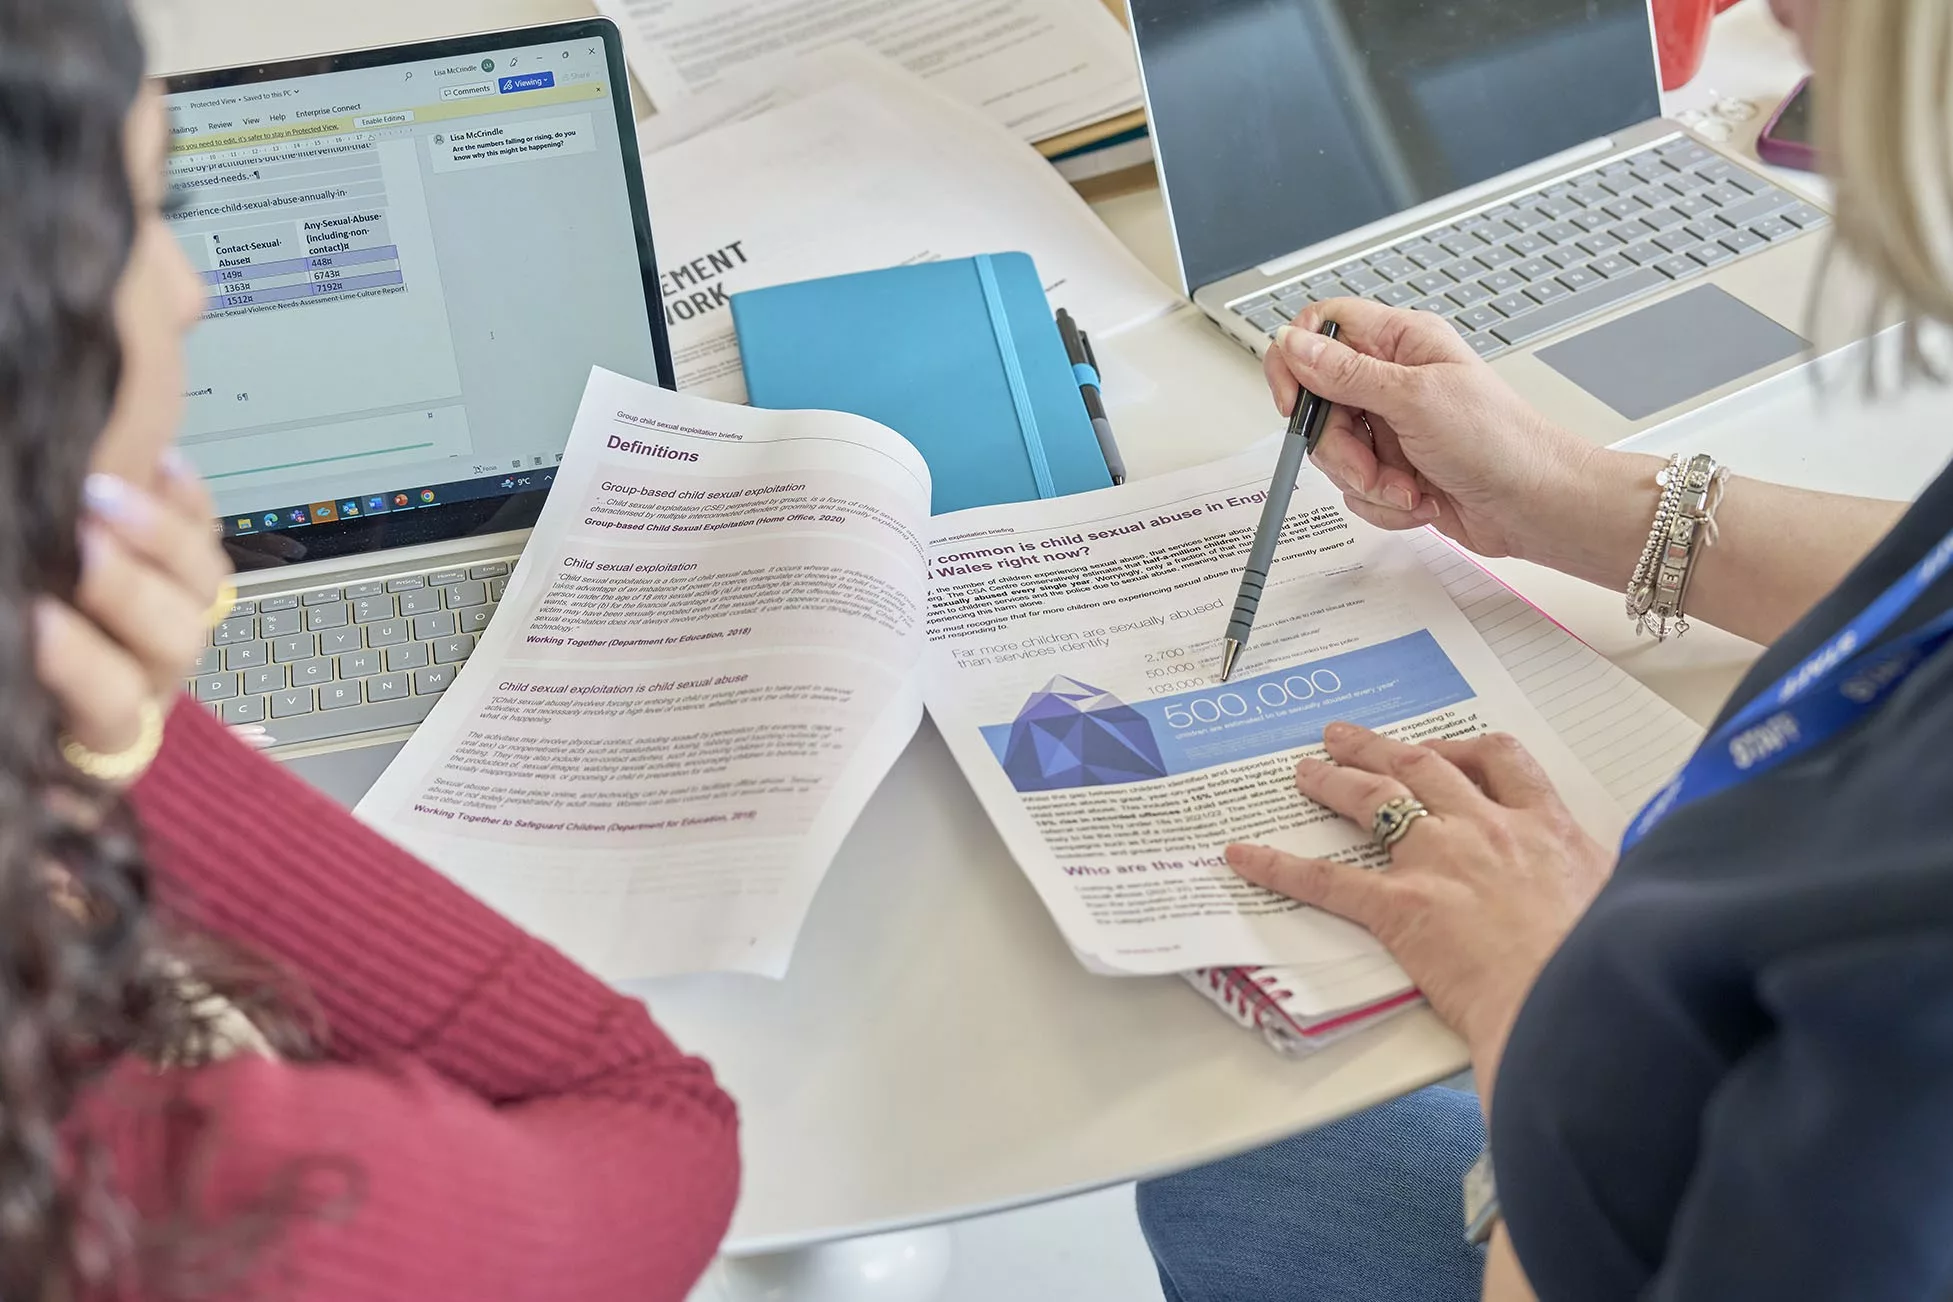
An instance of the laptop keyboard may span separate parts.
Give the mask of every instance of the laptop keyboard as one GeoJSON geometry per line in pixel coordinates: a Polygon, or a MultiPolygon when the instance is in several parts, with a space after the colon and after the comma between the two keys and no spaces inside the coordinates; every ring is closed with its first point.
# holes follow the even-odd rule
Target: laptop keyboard
{"type": "Polygon", "coordinates": [[[505,590],[512,561],[503,560],[240,601],[212,633],[186,690],[228,725],[261,725],[277,745],[320,741],[414,724],[425,718],[471,654],[505,590]]]}
{"type": "Polygon", "coordinates": [[[1329,270],[1318,270],[1231,306],[1257,328],[1271,334],[1310,303],[1340,297],[1363,297],[1390,305],[1433,311],[1451,322],[1481,356],[1492,357],[1584,318],[1634,301],[1828,223],[1824,211],[1698,143],[1682,138],[1656,146],[1329,270]]]}

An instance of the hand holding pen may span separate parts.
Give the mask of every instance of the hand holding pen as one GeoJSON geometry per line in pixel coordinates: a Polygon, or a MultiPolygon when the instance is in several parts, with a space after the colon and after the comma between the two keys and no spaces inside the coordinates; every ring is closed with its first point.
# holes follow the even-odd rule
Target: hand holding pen
{"type": "MultiPolygon", "coordinates": [[[[1245,568],[1235,607],[1224,637],[1220,681],[1227,682],[1249,640],[1260,601],[1284,527],[1296,482],[1305,461],[1319,443],[1333,403],[1305,390],[1297,394],[1275,473],[1245,568]]],[[[1334,321],[1324,323],[1321,333],[1330,340],[1336,339],[1340,329],[1334,321]]]]}

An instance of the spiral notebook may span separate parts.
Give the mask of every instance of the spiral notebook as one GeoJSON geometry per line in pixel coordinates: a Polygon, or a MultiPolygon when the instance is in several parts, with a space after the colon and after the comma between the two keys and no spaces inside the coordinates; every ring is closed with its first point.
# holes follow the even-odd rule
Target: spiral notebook
{"type": "MultiPolygon", "coordinates": [[[[1687,760],[1703,736],[1702,727],[1587,645],[1435,532],[1424,530],[1408,540],[1504,664],[1534,706],[1625,810],[1639,809],[1687,760]]],[[[1208,969],[1184,974],[1188,982],[1244,1027],[1256,1030],[1280,1053],[1307,1054],[1422,1003],[1393,964],[1373,962],[1318,967],[1208,969]]]]}

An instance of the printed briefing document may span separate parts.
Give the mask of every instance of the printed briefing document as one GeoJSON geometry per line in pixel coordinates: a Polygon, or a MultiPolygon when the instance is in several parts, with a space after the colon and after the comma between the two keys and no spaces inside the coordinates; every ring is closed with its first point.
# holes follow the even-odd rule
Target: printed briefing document
{"type": "Polygon", "coordinates": [[[915,674],[923,633],[923,535],[931,492],[927,465],[908,443],[876,424],[843,414],[762,412],[687,398],[599,370],[592,377],[547,505],[495,618],[465,670],[357,810],[360,816],[520,923],[612,981],[718,969],[783,976],[803,917],[840,841],[921,720],[915,674]]]}
{"type": "Polygon", "coordinates": [[[1094,968],[1138,975],[1237,965],[1326,966],[1364,974],[1376,989],[1407,987],[1377,943],[1359,928],[1243,883],[1222,861],[1230,841],[1262,842],[1294,853],[1381,865],[1368,833],[1299,796],[1291,779],[1296,758],[1320,751],[1323,725],[1348,720],[1415,742],[1503,729],[1520,737],[1554,776],[1577,818],[1603,840],[1620,834],[1623,813],[1533,709],[1482,638],[1404,542],[1350,518],[1320,475],[1303,474],[1250,645],[1230,684],[1217,683],[1219,646],[1277,453],[1269,442],[1239,456],[1184,473],[1067,499],[968,511],[931,520],[926,702],[963,771],[1071,945],[1094,968]]]}
{"type": "Polygon", "coordinates": [[[798,55],[846,42],[862,42],[1027,140],[1042,140],[1140,106],[1142,89],[1129,36],[1100,0],[765,0],[598,0],[598,8],[616,21],[625,35],[633,70],[661,110],[731,78],[747,83],[766,77],[798,55]]]}
{"type": "Polygon", "coordinates": [[[461,675],[359,808],[361,817],[611,981],[715,970],[783,976],[809,904],[843,838],[916,730],[925,700],[978,796],[1081,961],[1098,972],[1153,974],[1242,965],[1290,967],[1325,998],[1405,986],[1388,957],[1362,930],[1240,882],[1221,859],[1233,839],[1380,865],[1366,833],[1302,798],[1291,784],[1295,758],[1318,750],[1325,723],[1352,720],[1414,740],[1508,729],[1533,748],[1587,828],[1609,838],[1625,823],[1618,806],[1525,700],[1490,648],[1406,544],[1349,518],[1318,475],[1302,479],[1251,646],[1232,684],[1215,682],[1216,651],[1276,455],[1273,443],[1191,471],[1088,494],[928,518],[929,470],[910,444],[873,422],[835,413],[759,411],[668,392],[600,370],[593,374],[551,496],[494,621],[461,675]]]}

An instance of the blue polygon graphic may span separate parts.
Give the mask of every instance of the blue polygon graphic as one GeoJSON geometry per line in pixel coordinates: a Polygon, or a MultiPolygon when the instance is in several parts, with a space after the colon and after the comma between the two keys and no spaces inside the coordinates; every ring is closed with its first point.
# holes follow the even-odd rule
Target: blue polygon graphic
{"type": "Polygon", "coordinates": [[[1020,792],[1147,781],[1319,745],[1324,725],[1339,720],[1378,729],[1421,718],[1471,700],[1476,693],[1427,629],[1399,638],[1132,705],[1071,679],[1061,677],[1032,699],[1016,723],[982,726],[981,734],[1020,792]],[[1076,719],[1086,714],[1108,726],[1088,733],[1076,719]],[[1069,782],[1048,775],[1072,772],[1069,782]],[[1087,737],[1096,749],[1081,754],[1087,737]],[[1138,759],[1118,753],[1136,749],[1138,759]],[[1113,760],[1100,758],[1110,748],[1113,760]]]}
{"type": "Polygon", "coordinates": [[[1167,776],[1167,771],[1150,723],[1137,710],[1101,689],[1060,676],[1031,696],[1012,724],[1001,761],[1016,790],[1027,792],[1122,784],[1167,776]]]}

